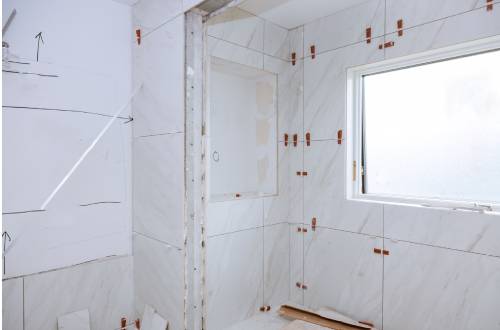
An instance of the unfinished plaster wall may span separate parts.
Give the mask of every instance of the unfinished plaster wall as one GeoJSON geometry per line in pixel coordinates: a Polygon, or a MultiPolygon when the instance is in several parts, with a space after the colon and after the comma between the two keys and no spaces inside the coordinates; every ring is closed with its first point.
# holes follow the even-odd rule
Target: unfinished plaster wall
{"type": "Polygon", "coordinates": [[[132,317],[132,284],[130,176],[131,125],[127,123],[130,108],[124,111],[44,210],[37,212],[44,202],[121,105],[129,98],[131,90],[131,8],[112,1],[87,1],[81,4],[55,0],[47,2],[17,0],[3,2],[3,22],[15,7],[18,13],[2,39],[9,43],[9,52],[3,59],[3,229],[11,237],[5,241],[5,272],[3,276],[3,329],[55,329],[58,316],[81,309],[89,309],[92,329],[111,329],[119,325],[120,317],[132,317]],[[34,36],[41,31],[43,36],[37,60],[37,40],[34,36]]]}
{"type": "Polygon", "coordinates": [[[302,300],[305,305],[314,308],[329,306],[357,319],[367,320],[386,330],[407,329],[491,329],[500,327],[500,318],[495,310],[496,298],[500,292],[500,246],[497,238],[500,233],[499,216],[473,212],[405,206],[372,204],[345,201],[346,164],[345,159],[345,142],[338,145],[336,133],[339,128],[345,130],[346,68],[416,53],[427,50],[500,34],[500,11],[497,3],[492,11],[486,11],[485,1],[433,1],[373,0],[305,25],[304,30],[305,61],[304,68],[304,133],[310,132],[312,138],[311,147],[304,147],[304,168],[309,174],[304,180],[304,222],[309,223],[316,217],[318,229],[304,233],[304,282],[307,286],[302,300]],[[373,38],[370,44],[365,43],[365,28],[371,26],[373,38]],[[403,37],[397,35],[397,21],[401,17],[404,21],[403,37]],[[394,47],[379,50],[378,45],[387,41],[395,41],[394,47]],[[372,253],[375,247],[386,249],[391,254],[384,256],[372,253]],[[309,45],[314,45],[318,54],[314,60],[310,55],[309,45]]]}

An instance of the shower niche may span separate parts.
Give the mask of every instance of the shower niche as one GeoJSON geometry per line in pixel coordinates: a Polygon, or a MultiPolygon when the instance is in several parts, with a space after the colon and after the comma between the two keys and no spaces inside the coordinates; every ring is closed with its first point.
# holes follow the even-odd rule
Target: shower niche
{"type": "Polygon", "coordinates": [[[211,201],[218,201],[274,195],[277,194],[277,75],[263,70],[228,61],[215,57],[211,57],[208,71],[209,87],[208,104],[208,139],[209,169],[208,184],[211,201]]]}

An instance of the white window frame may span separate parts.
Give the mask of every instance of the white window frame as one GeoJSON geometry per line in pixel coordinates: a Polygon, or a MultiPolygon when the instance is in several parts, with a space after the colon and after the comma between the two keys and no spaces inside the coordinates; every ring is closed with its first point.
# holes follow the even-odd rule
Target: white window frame
{"type": "Polygon", "coordinates": [[[500,36],[483,39],[420,53],[347,69],[346,104],[346,151],[346,199],[351,200],[395,204],[418,205],[422,206],[454,209],[475,210],[483,212],[500,212],[500,202],[484,202],[480,201],[474,202],[462,200],[450,200],[427,198],[420,198],[397,195],[375,194],[362,193],[362,143],[363,89],[362,82],[363,76],[373,74],[386,72],[410,67],[425,64],[496,50],[500,50],[500,36]]]}

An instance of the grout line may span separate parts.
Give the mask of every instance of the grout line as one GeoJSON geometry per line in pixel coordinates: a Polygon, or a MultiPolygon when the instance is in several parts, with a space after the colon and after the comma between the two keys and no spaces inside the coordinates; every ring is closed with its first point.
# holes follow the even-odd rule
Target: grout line
{"type": "MultiPolygon", "coordinates": [[[[141,38],[144,40],[147,37],[161,28],[167,24],[173,21],[179,17],[182,16],[184,16],[184,12],[182,10],[180,13],[170,18],[164,22],[153,28],[142,36],[141,38]]],[[[137,26],[137,27],[142,28],[142,26],[138,25],[137,26]]]]}
{"type": "MultiPolygon", "coordinates": [[[[381,315],[382,319],[381,323],[382,321],[381,327],[382,325],[382,330],[384,329],[384,296],[385,286],[384,288],[385,282],[385,256],[383,256],[382,259],[382,307],[381,305],[382,311],[381,315]]],[[[385,234],[385,207],[386,206],[382,205],[382,236],[386,235],[385,234]]],[[[385,250],[385,238],[382,238],[382,249],[385,250]]]]}
{"type": "MultiPolygon", "coordinates": [[[[225,39],[223,39],[219,37],[207,34],[208,37],[211,38],[227,43],[236,47],[244,48],[246,50],[254,52],[262,55],[265,56],[283,61],[291,64],[291,60],[287,58],[286,59],[275,55],[269,54],[263,51],[261,51],[247,47],[225,39]]],[[[252,65],[243,64],[242,65],[250,66],[252,65]]],[[[242,63],[237,63],[240,64],[242,63]]]]}
{"type": "Polygon", "coordinates": [[[487,257],[500,259],[500,256],[485,253],[470,251],[463,250],[455,248],[448,247],[419,242],[417,242],[406,240],[396,239],[388,237],[385,237],[385,239],[394,241],[406,243],[419,246],[423,246],[452,251],[463,253],[470,254],[487,257]]]}
{"type": "Polygon", "coordinates": [[[139,138],[144,138],[151,137],[162,136],[169,135],[182,134],[185,132],[183,131],[174,131],[170,132],[160,133],[146,135],[142,135],[133,137],[134,139],[139,138]]]}
{"type": "MultiPolygon", "coordinates": [[[[487,6],[486,2],[485,4],[479,7],[475,7],[475,8],[460,12],[446,16],[434,19],[434,20],[427,21],[411,26],[401,29],[404,31],[409,30],[427,25],[438,22],[442,21],[459,16],[472,12],[482,10],[484,10],[487,6]]],[[[390,35],[395,34],[399,31],[397,30],[393,30],[395,31],[388,32],[386,31],[385,35],[390,35]]],[[[500,1],[496,2],[492,2],[495,4],[499,3],[500,5],[500,1]]]]}
{"type": "Polygon", "coordinates": [[[348,230],[341,229],[324,226],[317,226],[317,228],[321,228],[329,230],[342,232],[351,234],[383,239],[412,244],[415,245],[431,247],[436,248],[449,250],[458,252],[471,254],[489,257],[496,258],[500,259],[500,256],[491,254],[478,252],[470,251],[454,248],[442,246],[419,242],[412,241],[383,236],[365,233],[356,232],[348,230]]]}
{"type": "Polygon", "coordinates": [[[180,251],[184,250],[182,248],[167,242],[161,240],[147,235],[136,231],[134,229],[133,233],[140,236],[144,237],[162,244],[172,248],[174,248],[180,251]]]}
{"type": "Polygon", "coordinates": [[[23,292],[22,291],[23,299],[22,305],[23,311],[23,321],[22,319],[23,326],[23,330],[25,329],[25,279],[23,276],[22,280],[23,292]]]}
{"type": "Polygon", "coordinates": [[[92,263],[101,263],[115,260],[128,257],[132,257],[132,254],[123,254],[121,255],[111,255],[95,259],[82,262],[75,264],[57,268],[26,274],[11,277],[5,278],[4,277],[2,281],[15,279],[19,279],[53,272],[65,270],[92,263]]]}
{"type": "Polygon", "coordinates": [[[254,230],[267,227],[267,228],[279,225],[286,224],[298,224],[296,223],[290,223],[286,221],[282,221],[284,222],[279,222],[270,224],[251,227],[240,229],[228,232],[220,233],[218,234],[208,235],[207,238],[214,238],[231,234],[240,233],[240,232],[254,230]]]}

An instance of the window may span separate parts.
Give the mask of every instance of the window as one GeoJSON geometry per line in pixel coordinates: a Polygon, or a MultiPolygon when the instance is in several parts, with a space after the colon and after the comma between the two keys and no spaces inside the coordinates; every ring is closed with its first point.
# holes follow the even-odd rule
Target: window
{"type": "Polygon", "coordinates": [[[488,209],[500,203],[500,45],[498,38],[478,43],[349,70],[349,94],[350,126],[353,140],[348,147],[353,152],[348,159],[353,165],[353,178],[349,178],[352,186],[350,196],[355,197],[382,200],[430,201],[465,205],[488,209]]]}

